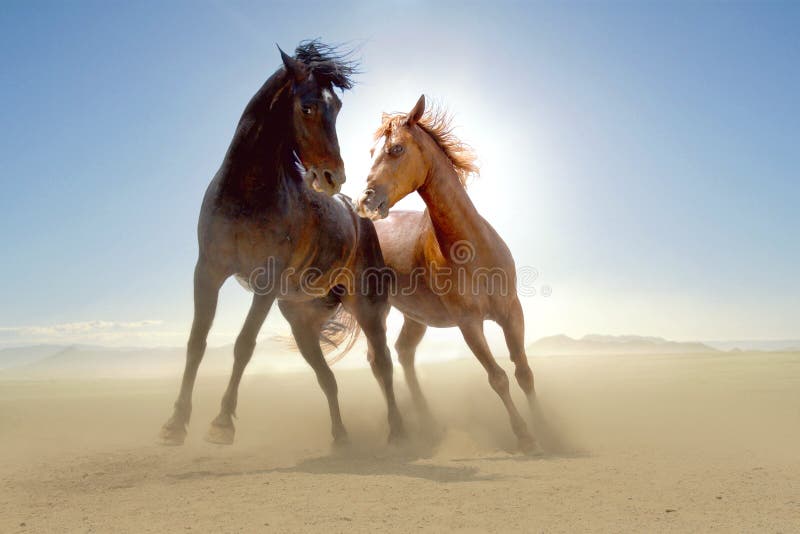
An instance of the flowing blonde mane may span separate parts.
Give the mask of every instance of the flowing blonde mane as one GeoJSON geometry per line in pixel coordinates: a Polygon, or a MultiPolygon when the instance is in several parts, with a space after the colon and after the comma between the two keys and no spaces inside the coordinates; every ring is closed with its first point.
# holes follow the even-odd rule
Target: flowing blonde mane
{"type": "MultiPolygon", "coordinates": [[[[477,157],[472,148],[467,144],[461,141],[453,132],[452,117],[447,111],[438,106],[433,106],[427,109],[417,124],[421,128],[431,137],[448,158],[462,185],[466,187],[468,179],[479,174],[479,169],[476,161],[477,157]]],[[[402,126],[407,117],[406,113],[383,114],[381,125],[375,133],[375,141],[390,134],[394,128],[402,126]]]]}

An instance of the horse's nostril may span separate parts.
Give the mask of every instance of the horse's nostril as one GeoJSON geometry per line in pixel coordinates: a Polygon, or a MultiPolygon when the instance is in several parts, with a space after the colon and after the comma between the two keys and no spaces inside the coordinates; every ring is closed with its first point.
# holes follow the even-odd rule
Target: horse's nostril
{"type": "Polygon", "coordinates": [[[325,180],[331,187],[335,187],[335,183],[333,178],[333,174],[330,170],[326,170],[322,172],[325,180]]]}

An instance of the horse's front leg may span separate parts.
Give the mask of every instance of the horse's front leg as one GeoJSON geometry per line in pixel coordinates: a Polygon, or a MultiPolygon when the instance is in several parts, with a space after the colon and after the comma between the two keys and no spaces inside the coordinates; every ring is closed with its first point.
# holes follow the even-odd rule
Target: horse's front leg
{"type": "Polygon", "coordinates": [[[205,351],[207,337],[215,315],[219,290],[226,277],[215,270],[201,259],[197,262],[194,275],[194,314],[192,326],[187,348],[186,362],[179,395],[175,403],[173,414],[161,429],[160,436],[162,443],[169,445],[179,445],[183,444],[192,409],[192,394],[197,372],[205,351]]]}
{"type": "Polygon", "coordinates": [[[220,413],[212,422],[204,440],[218,444],[233,444],[235,429],[233,422],[237,405],[239,385],[244,371],[252,356],[256,345],[256,340],[259,332],[274,300],[274,296],[255,294],[243,326],[234,346],[234,361],[231,376],[226,390],[222,399],[220,413]]]}

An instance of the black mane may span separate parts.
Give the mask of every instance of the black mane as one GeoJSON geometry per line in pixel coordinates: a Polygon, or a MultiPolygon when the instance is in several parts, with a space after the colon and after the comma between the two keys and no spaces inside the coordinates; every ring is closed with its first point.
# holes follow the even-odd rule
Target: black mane
{"type": "Polygon", "coordinates": [[[295,58],[308,66],[312,74],[320,83],[328,84],[343,90],[351,89],[354,85],[353,76],[359,73],[357,63],[352,57],[352,50],[342,50],[338,47],[325,44],[318,39],[302,41],[295,50],[295,58]]]}

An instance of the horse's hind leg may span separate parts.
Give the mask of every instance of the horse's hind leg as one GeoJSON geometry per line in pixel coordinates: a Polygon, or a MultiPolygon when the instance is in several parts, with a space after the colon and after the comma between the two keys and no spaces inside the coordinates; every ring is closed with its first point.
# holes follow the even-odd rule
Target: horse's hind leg
{"type": "Polygon", "coordinates": [[[335,377],[327,363],[320,346],[319,338],[323,325],[335,311],[336,306],[331,307],[325,299],[320,299],[308,302],[301,302],[279,301],[279,309],[290,324],[294,338],[302,355],[315,372],[319,384],[326,396],[328,402],[332,426],[332,433],[335,445],[345,445],[348,440],[346,431],[342,421],[338,398],[338,388],[335,377]]]}
{"type": "Polygon", "coordinates": [[[405,379],[416,409],[424,425],[433,427],[433,420],[425,397],[421,390],[415,368],[415,358],[416,350],[427,329],[426,325],[404,315],[404,323],[395,344],[399,362],[403,368],[405,379]]]}
{"type": "Polygon", "coordinates": [[[514,404],[510,394],[508,378],[504,370],[499,366],[491,353],[483,332],[483,321],[479,319],[466,322],[460,325],[463,336],[469,347],[487,371],[489,382],[491,386],[500,397],[507,410],[512,428],[519,441],[520,447],[524,452],[533,452],[536,448],[535,442],[529,431],[527,426],[514,404]]]}
{"type": "Polygon", "coordinates": [[[508,315],[500,324],[504,332],[511,359],[515,366],[515,375],[520,388],[525,392],[529,404],[533,427],[538,442],[545,451],[561,450],[568,446],[564,438],[548,418],[540,400],[536,396],[533,373],[529,365],[524,345],[524,319],[520,303],[517,299],[513,304],[508,315]]]}
{"type": "Polygon", "coordinates": [[[387,345],[385,320],[389,310],[388,302],[381,298],[374,299],[366,296],[356,296],[343,301],[349,312],[353,314],[366,337],[368,342],[368,354],[372,371],[378,381],[387,402],[389,428],[390,426],[389,441],[393,442],[405,436],[403,421],[398,409],[393,387],[393,369],[391,355],[387,345]]]}
{"type": "Polygon", "coordinates": [[[252,357],[256,344],[257,336],[274,300],[273,296],[255,294],[243,326],[236,340],[234,347],[234,361],[230,380],[222,399],[220,412],[217,417],[213,420],[205,437],[206,441],[218,444],[233,444],[235,429],[233,422],[238,399],[238,390],[244,370],[252,357]]]}
{"type": "Polygon", "coordinates": [[[529,364],[525,350],[524,343],[524,317],[521,306],[518,299],[515,299],[506,318],[499,323],[503,330],[510,357],[515,366],[515,377],[520,387],[525,393],[531,406],[535,401],[534,376],[529,364]]]}
{"type": "Polygon", "coordinates": [[[209,265],[200,260],[195,267],[194,280],[194,314],[192,326],[187,348],[186,362],[179,395],[175,403],[173,414],[161,429],[160,436],[162,443],[170,445],[179,445],[183,443],[186,435],[186,429],[192,412],[192,393],[199,365],[205,352],[207,336],[212,324],[216,309],[219,290],[226,277],[215,272],[209,265]]]}

